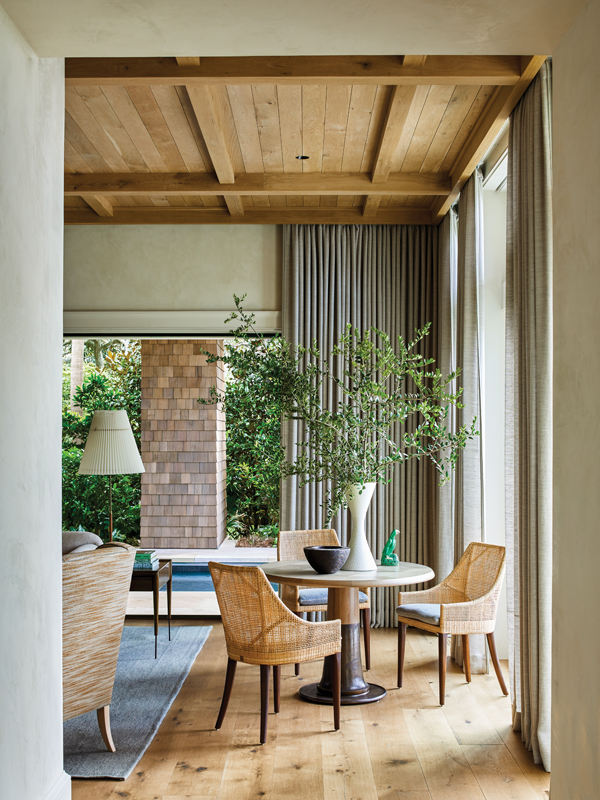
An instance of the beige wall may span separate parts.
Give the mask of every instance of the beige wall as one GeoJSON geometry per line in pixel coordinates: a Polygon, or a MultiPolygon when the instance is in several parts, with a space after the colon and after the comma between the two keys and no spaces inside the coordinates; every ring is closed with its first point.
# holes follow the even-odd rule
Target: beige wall
{"type": "Polygon", "coordinates": [[[600,209],[597,196],[600,179],[600,70],[598,39],[600,28],[600,0],[592,0],[561,43],[554,57],[554,479],[553,696],[552,727],[552,800],[595,800],[600,794],[600,776],[600,580],[598,572],[600,561],[600,209]]]}
{"type": "Polygon", "coordinates": [[[232,295],[247,293],[246,308],[258,311],[272,311],[281,309],[281,260],[280,229],[276,226],[171,226],[150,225],[146,226],[65,226],[64,307],[68,311],[91,310],[153,311],[190,310],[208,310],[227,311],[233,307],[232,295]]]}
{"type": "Polygon", "coordinates": [[[70,796],[70,781],[62,770],[61,559],[61,394],[62,216],[64,83],[62,59],[39,61],[0,7],[0,336],[3,344],[0,356],[0,544],[3,561],[0,584],[0,797],[10,800],[64,800],[70,796]]]}

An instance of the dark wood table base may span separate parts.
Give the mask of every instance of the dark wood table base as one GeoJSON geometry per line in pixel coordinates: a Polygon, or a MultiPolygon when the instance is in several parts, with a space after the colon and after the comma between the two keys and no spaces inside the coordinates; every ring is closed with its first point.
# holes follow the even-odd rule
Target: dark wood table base
{"type": "MultiPolygon", "coordinates": [[[[386,689],[380,685],[367,683],[367,689],[364,693],[353,695],[342,695],[341,700],[341,705],[354,705],[371,703],[376,702],[384,698],[387,693],[386,689]]],[[[319,684],[313,683],[301,687],[299,691],[300,698],[305,701],[317,704],[332,705],[333,703],[332,696],[322,693],[319,689],[319,684]]]]}
{"type": "MultiPolygon", "coordinates": [[[[341,631],[342,642],[341,651],[341,705],[352,705],[376,702],[386,696],[387,692],[381,685],[367,683],[363,678],[360,645],[359,601],[357,588],[329,588],[328,593],[328,618],[342,620],[341,631]]],[[[332,682],[333,657],[329,656],[324,659],[323,673],[319,683],[308,684],[299,689],[300,698],[308,702],[332,705],[332,682]]]]}

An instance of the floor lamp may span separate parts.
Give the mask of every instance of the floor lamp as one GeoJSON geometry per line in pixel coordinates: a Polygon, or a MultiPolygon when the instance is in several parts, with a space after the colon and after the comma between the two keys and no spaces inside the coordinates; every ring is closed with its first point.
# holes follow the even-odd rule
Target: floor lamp
{"type": "Polygon", "coordinates": [[[113,541],[112,488],[112,475],[143,473],[145,469],[136,444],[126,410],[95,410],[78,473],[85,475],[109,475],[109,541],[113,541]]]}

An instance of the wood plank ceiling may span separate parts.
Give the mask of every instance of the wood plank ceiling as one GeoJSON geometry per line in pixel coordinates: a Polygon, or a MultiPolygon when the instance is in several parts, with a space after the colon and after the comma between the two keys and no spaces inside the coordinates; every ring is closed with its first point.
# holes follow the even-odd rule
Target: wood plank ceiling
{"type": "Polygon", "coordinates": [[[436,224],[441,220],[544,61],[545,57],[451,56],[394,56],[382,57],[199,58],[66,59],[65,220],[66,224],[279,224],[283,223],[436,224]]]}

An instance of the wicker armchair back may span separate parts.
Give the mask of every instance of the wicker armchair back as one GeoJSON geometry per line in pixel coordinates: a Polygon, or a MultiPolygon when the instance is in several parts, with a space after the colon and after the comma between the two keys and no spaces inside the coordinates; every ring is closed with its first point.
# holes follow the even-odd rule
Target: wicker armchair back
{"type": "Polygon", "coordinates": [[[340,620],[323,623],[311,623],[300,619],[290,611],[278,597],[260,567],[243,567],[210,562],[209,566],[221,612],[229,657],[235,660],[258,665],[281,665],[320,658],[336,653],[340,647],[340,620]]]}

